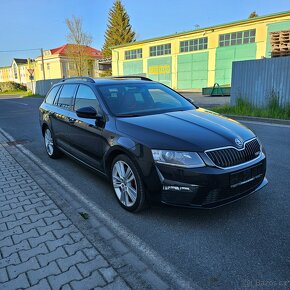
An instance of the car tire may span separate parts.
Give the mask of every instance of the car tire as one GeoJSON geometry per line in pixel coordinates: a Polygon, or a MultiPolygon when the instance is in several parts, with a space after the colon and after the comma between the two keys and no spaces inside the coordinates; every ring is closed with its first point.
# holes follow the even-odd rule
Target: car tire
{"type": "Polygon", "coordinates": [[[116,157],[113,161],[111,169],[111,180],[112,186],[118,201],[122,207],[128,211],[133,212],[138,212],[146,208],[148,204],[146,198],[146,189],[141,178],[139,171],[134,163],[127,155],[121,154],[116,157]]]}
{"type": "Polygon", "coordinates": [[[55,143],[55,140],[51,131],[47,126],[44,131],[44,139],[45,149],[49,157],[53,159],[57,159],[57,158],[61,157],[62,153],[61,152],[57,147],[55,143]]]}

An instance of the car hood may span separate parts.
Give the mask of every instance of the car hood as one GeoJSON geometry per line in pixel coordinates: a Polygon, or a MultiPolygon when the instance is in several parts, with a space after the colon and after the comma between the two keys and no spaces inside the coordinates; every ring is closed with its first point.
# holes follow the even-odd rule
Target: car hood
{"type": "Polygon", "coordinates": [[[240,123],[205,109],[200,108],[195,110],[181,111],[143,116],[123,118],[117,118],[116,122],[116,126],[119,131],[128,136],[132,137],[135,141],[153,149],[161,149],[193,151],[201,152],[208,149],[227,146],[237,146],[235,142],[235,138],[245,141],[255,137],[254,133],[240,123]]]}

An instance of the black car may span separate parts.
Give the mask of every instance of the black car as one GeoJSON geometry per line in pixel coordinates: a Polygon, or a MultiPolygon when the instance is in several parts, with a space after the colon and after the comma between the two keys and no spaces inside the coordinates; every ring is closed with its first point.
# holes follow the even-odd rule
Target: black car
{"type": "Polygon", "coordinates": [[[266,167],[266,157],[260,141],[254,133],[240,123],[196,106],[188,99],[166,86],[143,77],[121,77],[106,79],[74,78],[65,80],[53,86],[40,107],[40,123],[47,153],[53,159],[64,153],[106,176],[110,179],[117,198],[122,207],[130,211],[139,211],[149,202],[156,201],[171,205],[202,208],[213,208],[236,200],[260,189],[268,183],[265,177],[266,167]]]}

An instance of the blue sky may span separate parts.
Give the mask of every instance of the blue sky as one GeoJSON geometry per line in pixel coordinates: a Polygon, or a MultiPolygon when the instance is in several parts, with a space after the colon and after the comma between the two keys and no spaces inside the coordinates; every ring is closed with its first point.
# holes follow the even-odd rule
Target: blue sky
{"type": "MultiPolygon", "coordinates": [[[[33,48],[41,48],[48,49],[57,47],[66,43],[67,30],[64,19],[76,15],[83,19],[84,30],[93,36],[93,46],[99,49],[102,47],[107,22],[108,12],[115,0],[6,0],[1,0],[0,4],[1,18],[0,43],[0,51],[33,48]]],[[[261,15],[290,10],[290,0],[282,0],[269,1],[265,0],[245,0],[241,1],[227,0],[148,0],[143,1],[135,0],[122,0],[131,19],[131,23],[137,34],[137,40],[145,39],[188,30],[193,30],[196,24],[203,27],[244,19],[254,10],[261,15]]],[[[0,66],[10,65],[12,57],[34,57],[39,55],[38,51],[26,52],[0,53],[0,66]]]]}

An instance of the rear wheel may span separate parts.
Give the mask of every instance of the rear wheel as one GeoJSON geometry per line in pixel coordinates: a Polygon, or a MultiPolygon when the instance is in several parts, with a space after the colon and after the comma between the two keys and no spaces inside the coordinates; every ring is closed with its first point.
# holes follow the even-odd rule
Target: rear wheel
{"type": "Polygon", "coordinates": [[[146,191],[139,173],[135,165],[130,158],[123,154],[116,157],[113,162],[111,172],[112,185],[117,198],[122,207],[129,211],[133,212],[137,212],[142,210],[145,206],[146,196],[146,191]]]}
{"type": "Polygon", "coordinates": [[[60,157],[61,155],[61,151],[56,147],[54,139],[52,134],[49,128],[45,128],[44,134],[44,138],[45,148],[47,153],[49,157],[55,159],[60,157]]]}

